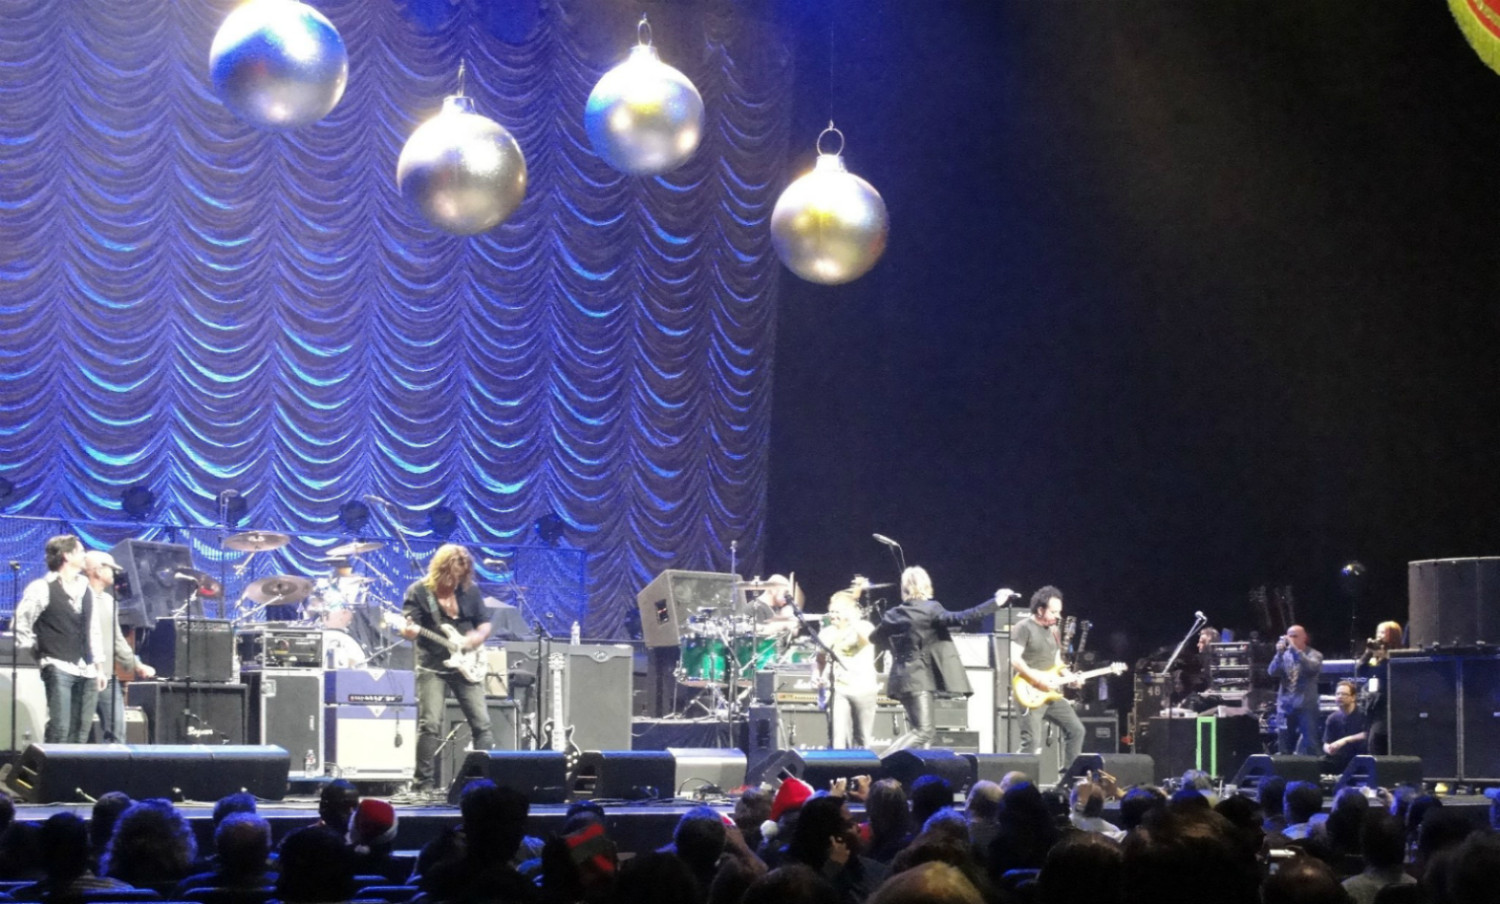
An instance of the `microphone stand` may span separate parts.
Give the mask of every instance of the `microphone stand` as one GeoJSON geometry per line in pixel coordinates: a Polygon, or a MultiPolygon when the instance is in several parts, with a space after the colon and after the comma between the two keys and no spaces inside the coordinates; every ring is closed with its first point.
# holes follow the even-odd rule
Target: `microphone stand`
{"type": "Polygon", "coordinates": [[[1172,749],[1171,745],[1172,725],[1176,717],[1171,682],[1170,671],[1190,638],[1196,635],[1206,623],[1206,619],[1195,613],[1195,618],[1189,630],[1179,642],[1170,657],[1157,676],[1163,683],[1166,690],[1165,696],[1167,704],[1166,721],[1163,744],[1164,759],[1170,770],[1172,763],[1172,749]]]}
{"type": "Polygon", "coordinates": [[[406,555],[413,577],[420,578],[423,572],[420,560],[410,546],[403,527],[390,513],[386,503],[379,503],[379,507],[386,510],[386,519],[391,526],[406,555]]]}
{"type": "Polygon", "coordinates": [[[12,559],[9,563],[11,574],[11,587],[12,609],[11,624],[12,646],[10,667],[11,675],[10,698],[10,748],[13,753],[19,750],[16,740],[18,695],[18,641],[15,624],[17,609],[20,597],[19,577],[20,573],[20,562],[12,559]]]}

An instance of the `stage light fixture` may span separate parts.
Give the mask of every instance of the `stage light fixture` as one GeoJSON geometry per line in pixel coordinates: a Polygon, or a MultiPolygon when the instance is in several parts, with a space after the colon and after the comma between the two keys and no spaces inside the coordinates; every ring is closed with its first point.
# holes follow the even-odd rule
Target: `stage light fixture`
{"type": "Polygon", "coordinates": [[[447,538],[456,528],[458,523],[457,517],[453,510],[445,506],[437,506],[429,511],[427,517],[428,524],[435,537],[447,538]]]}
{"type": "Polygon", "coordinates": [[[370,518],[370,510],[363,502],[352,500],[342,505],[339,509],[339,522],[347,533],[358,534],[364,530],[370,518]]]}
{"type": "Polygon", "coordinates": [[[123,512],[134,520],[144,520],[150,515],[155,503],[155,494],[150,488],[142,485],[135,485],[125,489],[121,495],[121,503],[123,512]]]}
{"type": "Polygon", "coordinates": [[[15,489],[13,482],[4,477],[0,477],[0,507],[3,507],[10,499],[14,495],[15,489]]]}
{"type": "Polygon", "coordinates": [[[563,536],[566,524],[561,517],[554,513],[549,513],[537,519],[534,524],[534,530],[538,538],[547,546],[555,546],[563,536]]]}

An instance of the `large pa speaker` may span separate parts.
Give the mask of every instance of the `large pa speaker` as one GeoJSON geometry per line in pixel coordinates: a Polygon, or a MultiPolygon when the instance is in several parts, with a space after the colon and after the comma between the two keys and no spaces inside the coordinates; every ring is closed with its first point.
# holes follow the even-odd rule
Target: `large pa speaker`
{"type": "Polygon", "coordinates": [[[448,802],[457,805],[460,801],[463,789],[469,782],[478,779],[488,779],[498,785],[512,788],[521,792],[534,804],[560,804],[566,801],[568,793],[566,755],[556,751],[491,751],[471,751],[448,789],[448,802]]]}
{"type": "MultiPolygon", "coordinates": [[[[174,578],[177,571],[195,569],[191,552],[187,545],[126,538],[112,548],[111,553],[122,569],[126,587],[119,600],[119,618],[123,628],[153,627],[159,619],[168,617],[188,600],[194,587],[192,583],[174,578]]],[[[195,615],[202,616],[201,605],[195,615]]]]}
{"type": "Polygon", "coordinates": [[[1470,657],[1465,659],[1463,666],[1463,698],[1460,737],[1464,780],[1468,782],[1500,783],[1500,659],[1470,657]]]}
{"type": "Polygon", "coordinates": [[[784,771],[809,783],[816,790],[827,790],[835,779],[852,780],[855,776],[868,775],[874,780],[885,777],[882,761],[873,751],[862,749],[849,750],[786,750],[773,755],[762,767],[761,774],[764,780],[773,780],[784,771]]]}
{"type": "Polygon", "coordinates": [[[151,742],[155,744],[245,744],[247,739],[247,687],[242,684],[210,684],[171,682],[131,682],[126,689],[128,704],[142,708],[147,720],[151,742]]]}
{"type": "Polygon", "coordinates": [[[1458,703],[1460,680],[1460,660],[1453,657],[1405,657],[1389,659],[1389,677],[1385,692],[1389,710],[1388,727],[1390,752],[1395,755],[1414,756],[1422,760],[1430,781],[1458,781],[1461,777],[1459,758],[1459,722],[1458,703]]]}
{"type": "Polygon", "coordinates": [[[1151,784],[1155,781],[1153,760],[1149,755],[1114,753],[1082,753],[1067,767],[1061,782],[1067,786],[1077,780],[1087,778],[1091,772],[1099,771],[1114,776],[1118,788],[1125,789],[1136,786],[1151,784]]]}
{"type": "Polygon", "coordinates": [[[716,610],[722,615],[731,615],[736,604],[737,575],[729,574],[672,570],[662,572],[637,594],[637,601],[646,647],[667,647],[679,645],[683,627],[692,613],[705,608],[716,610]]]}
{"type": "Polygon", "coordinates": [[[998,784],[1007,773],[1020,771],[1031,783],[1038,783],[1040,775],[1041,758],[1035,755],[1025,754],[981,754],[962,754],[970,763],[975,782],[982,781],[990,781],[998,784]]]}
{"type": "Polygon", "coordinates": [[[1258,788],[1262,781],[1273,776],[1279,776],[1288,782],[1305,781],[1316,784],[1321,781],[1321,761],[1319,757],[1311,756],[1254,754],[1247,758],[1230,783],[1240,788],[1258,788]]]}
{"type": "Polygon", "coordinates": [[[246,673],[249,692],[249,740],[255,744],[275,744],[293,754],[292,773],[300,778],[313,778],[324,775],[325,737],[323,719],[324,674],[322,670],[268,670],[246,673]]]}
{"type": "Polygon", "coordinates": [[[231,622],[227,620],[195,618],[164,618],[157,621],[141,649],[141,658],[153,666],[161,678],[207,682],[229,683],[235,680],[233,657],[234,639],[231,622]]]}
{"type": "Polygon", "coordinates": [[[894,752],[883,757],[880,761],[886,776],[897,779],[908,788],[919,778],[925,775],[933,775],[943,779],[957,792],[962,792],[971,786],[975,779],[975,769],[973,763],[963,755],[948,749],[907,749],[894,752]]]}
{"type": "Polygon", "coordinates": [[[1357,755],[1351,759],[1336,783],[1335,792],[1347,787],[1393,788],[1402,785],[1421,786],[1424,780],[1422,760],[1416,757],[1357,755]]]}
{"type": "Polygon", "coordinates": [[[575,796],[599,799],[630,800],[668,800],[675,796],[675,763],[673,755],[667,751],[639,750],[585,751],[581,756],[573,783],[575,796]]]}
{"type": "Polygon", "coordinates": [[[1500,642],[1500,556],[1414,561],[1408,565],[1409,607],[1409,646],[1489,644],[1500,642]]]}
{"type": "Polygon", "coordinates": [[[111,791],[122,791],[136,799],[158,797],[179,800],[212,801],[242,790],[264,799],[282,799],[287,789],[289,753],[280,747],[231,745],[220,746],[31,744],[23,753],[8,783],[30,803],[79,803],[111,791]]]}

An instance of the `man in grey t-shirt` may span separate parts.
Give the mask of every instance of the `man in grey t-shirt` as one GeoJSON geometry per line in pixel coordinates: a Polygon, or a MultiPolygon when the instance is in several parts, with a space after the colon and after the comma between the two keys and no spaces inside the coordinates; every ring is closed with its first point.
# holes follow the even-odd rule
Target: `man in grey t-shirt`
{"type": "Polygon", "coordinates": [[[1072,705],[1061,696],[1060,689],[1070,682],[1070,678],[1063,668],[1060,639],[1057,632],[1063,604],[1061,591],[1049,585],[1038,590],[1031,598],[1031,615],[1016,624],[1012,630],[1010,650],[1012,665],[1019,679],[1044,692],[1050,699],[1030,708],[1022,707],[1019,753],[1040,754],[1043,742],[1043,721],[1049,721],[1057,726],[1063,737],[1064,755],[1061,764],[1065,771],[1083,750],[1084,728],[1072,705]]]}

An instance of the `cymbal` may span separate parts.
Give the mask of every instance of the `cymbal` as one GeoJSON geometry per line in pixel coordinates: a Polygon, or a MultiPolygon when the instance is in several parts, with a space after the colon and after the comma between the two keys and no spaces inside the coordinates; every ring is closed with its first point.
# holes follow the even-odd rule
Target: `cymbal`
{"type": "Polygon", "coordinates": [[[224,548],[240,551],[257,552],[276,549],[287,545],[290,541],[290,537],[284,534],[260,531],[251,531],[229,536],[225,538],[222,544],[224,548]]]}
{"type": "Polygon", "coordinates": [[[890,582],[885,582],[881,583],[862,583],[854,586],[855,588],[870,589],[875,589],[890,588],[895,586],[895,584],[890,582]]]}
{"type": "Polygon", "coordinates": [[[735,584],[739,589],[747,591],[763,591],[775,588],[786,588],[790,585],[780,582],[770,582],[762,581],[758,582],[742,581],[735,584]]]}
{"type": "Polygon", "coordinates": [[[298,603],[307,598],[313,589],[313,582],[307,578],[285,575],[277,575],[255,581],[246,587],[244,595],[259,604],[269,603],[282,605],[298,603]]]}
{"type": "Polygon", "coordinates": [[[341,557],[359,555],[381,549],[386,544],[378,541],[354,541],[329,549],[325,555],[331,557],[341,557]]]}

